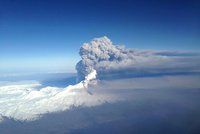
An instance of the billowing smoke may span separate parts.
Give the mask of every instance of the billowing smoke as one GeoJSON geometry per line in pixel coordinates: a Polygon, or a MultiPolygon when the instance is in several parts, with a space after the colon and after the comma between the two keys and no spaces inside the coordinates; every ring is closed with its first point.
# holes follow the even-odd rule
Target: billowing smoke
{"type": "Polygon", "coordinates": [[[103,79],[110,76],[113,80],[114,77],[129,77],[146,74],[147,75],[163,74],[180,73],[190,72],[195,71],[199,71],[200,62],[199,61],[199,54],[191,52],[175,51],[162,51],[148,50],[128,49],[122,46],[114,45],[111,40],[104,36],[105,37],[97,38],[93,39],[90,43],[84,43],[80,50],[79,54],[80,54],[82,60],[77,63],[76,67],[78,75],[78,82],[84,80],[85,78],[93,69],[97,71],[97,77],[103,79]]]}
{"type": "Polygon", "coordinates": [[[92,41],[88,43],[84,43],[82,47],[81,48],[79,53],[82,59],[82,60],[77,63],[76,67],[78,75],[78,81],[80,81],[84,79],[86,75],[87,75],[94,69],[96,70],[98,74],[106,73],[117,70],[124,71],[124,69],[129,69],[135,67],[135,68],[139,65],[151,61],[151,63],[157,63],[161,61],[161,59],[163,60],[162,56],[155,55],[152,51],[140,51],[132,49],[127,49],[122,46],[114,45],[111,41],[111,40],[104,36],[105,37],[97,38],[93,39],[92,41]]]}

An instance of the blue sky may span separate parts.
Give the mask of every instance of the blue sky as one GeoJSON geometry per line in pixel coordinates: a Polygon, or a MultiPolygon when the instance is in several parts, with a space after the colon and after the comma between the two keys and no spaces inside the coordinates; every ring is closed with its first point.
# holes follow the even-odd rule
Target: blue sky
{"type": "Polygon", "coordinates": [[[163,0],[162,2],[159,0],[123,0],[119,1],[115,0],[91,0],[93,1],[85,0],[70,0],[0,0],[0,74],[10,72],[46,72],[50,71],[61,72],[70,72],[74,71],[75,64],[79,59],[78,51],[83,42],[87,42],[96,37],[107,36],[116,44],[124,44],[130,48],[152,49],[167,50],[185,50],[200,51],[200,3],[196,0],[185,1],[181,0],[163,0]]]}

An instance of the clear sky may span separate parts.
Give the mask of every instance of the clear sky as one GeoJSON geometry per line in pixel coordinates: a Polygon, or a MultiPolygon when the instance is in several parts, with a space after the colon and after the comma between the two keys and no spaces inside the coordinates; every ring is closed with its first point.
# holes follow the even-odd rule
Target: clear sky
{"type": "Polygon", "coordinates": [[[119,0],[78,0],[0,0],[0,74],[8,72],[23,72],[27,71],[40,72],[48,71],[69,72],[73,71],[76,63],[79,59],[78,52],[82,43],[87,42],[96,37],[107,36],[116,44],[124,44],[130,48],[152,49],[167,50],[189,50],[200,51],[200,2],[196,0],[125,0],[117,1],[119,0]]]}

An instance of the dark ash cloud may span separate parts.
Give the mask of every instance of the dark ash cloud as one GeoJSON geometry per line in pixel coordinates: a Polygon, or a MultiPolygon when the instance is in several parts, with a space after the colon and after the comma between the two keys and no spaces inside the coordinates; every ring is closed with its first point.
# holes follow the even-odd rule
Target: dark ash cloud
{"type": "Polygon", "coordinates": [[[113,75],[120,75],[120,77],[126,76],[127,74],[132,76],[137,75],[149,74],[154,75],[152,74],[167,73],[181,73],[199,71],[200,69],[200,57],[198,53],[189,52],[175,51],[162,51],[146,50],[128,49],[124,47],[113,44],[111,40],[104,36],[105,37],[97,38],[93,39],[90,43],[84,43],[80,50],[79,54],[80,54],[82,60],[77,63],[76,67],[78,75],[78,82],[84,79],[86,75],[87,75],[94,69],[96,70],[99,78],[104,78],[104,76],[113,75]]]}

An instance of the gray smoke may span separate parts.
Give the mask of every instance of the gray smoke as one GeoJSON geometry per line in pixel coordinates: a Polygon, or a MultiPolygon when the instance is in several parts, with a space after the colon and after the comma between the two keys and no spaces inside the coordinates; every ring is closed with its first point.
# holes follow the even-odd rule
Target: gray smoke
{"type": "Polygon", "coordinates": [[[76,68],[78,75],[77,80],[79,81],[84,80],[85,76],[88,75],[94,68],[97,72],[97,78],[104,77],[114,77],[133,76],[151,74],[151,75],[160,74],[183,73],[192,72],[197,71],[195,72],[200,72],[200,58],[199,53],[190,52],[176,51],[162,51],[146,50],[128,49],[123,46],[115,45],[112,43],[110,39],[104,36],[105,37],[97,38],[93,39],[90,43],[84,43],[80,50],[79,54],[80,54],[82,60],[77,63],[76,68]]]}
{"type": "Polygon", "coordinates": [[[140,51],[132,49],[127,49],[122,46],[114,45],[111,41],[111,40],[104,36],[105,37],[97,38],[93,39],[92,41],[88,43],[84,43],[80,50],[79,54],[80,54],[82,60],[77,63],[76,67],[78,75],[78,81],[79,81],[83,80],[86,75],[89,74],[94,68],[97,72],[97,74],[107,73],[110,72],[117,70],[122,70],[129,69],[134,67],[135,68],[138,66],[143,65],[141,64],[150,62],[148,61],[155,62],[159,62],[164,59],[163,58],[162,56],[154,55],[152,51],[140,51]]]}

